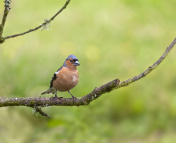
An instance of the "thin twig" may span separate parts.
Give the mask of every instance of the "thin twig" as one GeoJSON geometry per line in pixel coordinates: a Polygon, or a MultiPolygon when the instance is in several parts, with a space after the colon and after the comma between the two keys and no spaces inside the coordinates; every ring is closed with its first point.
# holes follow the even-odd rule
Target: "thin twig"
{"type": "Polygon", "coordinates": [[[4,3],[5,3],[4,7],[5,7],[3,16],[2,21],[0,25],[0,43],[3,43],[5,39],[2,37],[3,32],[4,28],[8,13],[9,13],[10,9],[10,4],[11,0],[5,0],[4,3]]]}
{"type": "Polygon", "coordinates": [[[69,4],[70,0],[67,0],[63,7],[53,16],[48,20],[45,20],[45,22],[38,26],[32,29],[30,29],[27,31],[17,34],[12,35],[5,37],[4,36],[4,41],[6,39],[13,38],[19,36],[25,35],[26,34],[37,30],[51,22],[51,21],[55,19],[55,17],[61,13],[67,6],[69,4]]]}
{"type": "Polygon", "coordinates": [[[116,89],[122,87],[126,86],[144,77],[152,71],[163,61],[174,46],[176,43],[176,38],[175,38],[172,43],[171,43],[169,47],[167,47],[165,51],[161,57],[151,66],[149,66],[147,70],[146,70],[142,73],[129,79],[125,81],[120,82],[118,86],[117,85],[116,89]]]}
{"type": "Polygon", "coordinates": [[[41,107],[34,106],[33,111],[34,109],[34,114],[37,113],[41,114],[41,115],[46,117],[49,118],[51,117],[46,113],[42,111],[41,107]]]}

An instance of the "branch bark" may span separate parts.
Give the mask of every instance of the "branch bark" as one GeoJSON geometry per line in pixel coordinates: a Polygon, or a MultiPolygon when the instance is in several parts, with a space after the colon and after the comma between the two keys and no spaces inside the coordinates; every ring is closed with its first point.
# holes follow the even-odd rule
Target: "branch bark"
{"type": "MultiPolygon", "coordinates": [[[[174,46],[176,43],[176,38],[175,38],[172,43],[168,46],[162,56],[151,66],[149,66],[149,68],[140,74],[129,79],[121,82],[120,81],[119,79],[115,79],[99,87],[94,89],[93,91],[86,95],[82,97],[79,97],[73,100],[72,98],[58,98],[50,97],[52,98],[42,97],[36,97],[18,98],[0,98],[0,107],[13,106],[18,106],[37,107],[56,106],[76,106],[87,105],[104,94],[111,91],[122,87],[127,86],[132,83],[138,80],[139,80],[147,75],[152,71],[163,61],[174,46]]],[[[36,112],[38,112],[42,115],[44,116],[48,116],[47,114],[43,112],[40,108],[37,108],[36,112]]]]}
{"type": "Polygon", "coordinates": [[[11,0],[5,0],[4,3],[5,3],[4,7],[5,7],[3,16],[2,21],[0,25],[0,43],[3,43],[5,39],[2,37],[3,32],[4,28],[8,13],[9,13],[10,9],[10,4],[11,0]]]}
{"type": "MultiPolygon", "coordinates": [[[[1,24],[0,27],[0,43],[2,43],[7,39],[16,37],[24,35],[37,30],[40,29],[40,28],[45,26],[51,23],[51,21],[53,21],[56,17],[57,16],[65,9],[71,0],[67,0],[66,2],[60,10],[53,16],[48,20],[45,20],[45,22],[38,26],[32,29],[30,29],[26,31],[21,33],[8,36],[4,37],[1,37],[1,36],[3,32],[3,28],[1,32],[1,24]]],[[[5,18],[6,19],[8,12],[7,11],[7,7],[5,10],[6,12],[4,12],[5,18]]],[[[7,0],[5,1],[9,1],[11,0],[7,0]]]]}

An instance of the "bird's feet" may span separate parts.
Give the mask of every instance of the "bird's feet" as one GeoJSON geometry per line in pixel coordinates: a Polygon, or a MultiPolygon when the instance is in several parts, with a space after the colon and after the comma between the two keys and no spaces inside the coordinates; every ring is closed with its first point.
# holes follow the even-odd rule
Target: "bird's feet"
{"type": "Polygon", "coordinates": [[[72,96],[73,102],[77,99],[75,96],[72,96]]]}
{"type": "Polygon", "coordinates": [[[68,91],[72,97],[73,101],[74,101],[77,99],[74,95],[73,97],[73,93],[72,95],[70,91],[68,91]]]}
{"type": "Polygon", "coordinates": [[[54,100],[59,99],[59,100],[63,98],[64,97],[58,97],[55,93],[55,96],[54,97],[50,97],[50,99],[54,100]]]}

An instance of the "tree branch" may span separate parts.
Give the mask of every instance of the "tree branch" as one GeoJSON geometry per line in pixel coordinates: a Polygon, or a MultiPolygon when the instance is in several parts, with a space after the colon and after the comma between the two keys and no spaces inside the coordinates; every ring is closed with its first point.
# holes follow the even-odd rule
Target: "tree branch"
{"type": "Polygon", "coordinates": [[[168,46],[162,56],[151,66],[149,66],[147,70],[146,70],[142,73],[129,79],[125,81],[120,82],[118,86],[117,85],[116,89],[122,87],[127,86],[132,83],[144,77],[152,71],[163,61],[174,46],[176,43],[176,38],[175,38],[172,43],[168,46]]]}
{"type": "Polygon", "coordinates": [[[119,84],[119,79],[116,79],[99,87],[94,89],[92,92],[82,97],[79,97],[73,100],[73,98],[58,98],[50,97],[52,98],[42,97],[36,97],[18,98],[0,98],[0,107],[13,106],[23,106],[34,107],[38,106],[42,107],[53,106],[74,106],[87,105],[91,102],[99,97],[103,94],[107,92],[109,92],[119,84]]]}
{"type": "Polygon", "coordinates": [[[33,110],[34,112],[32,113],[36,114],[34,113],[38,114],[37,113],[41,114],[41,115],[46,117],[49,118],[51,117],[40,109],[42,108],[40,107],[34,106],[33,110]]]}
{"type": "Polygon", "coordinates": [[[4,28],[8,13],[9,13],[10,9],[10,4],[11,0],[4,0],[5,5],[3,6],[5,7],[3,16],[2,21],[0,25],[0,43],[3,43],[5,39],[2,37],[3,32],[4,28]]]}
{"type": "Polygon", "coordinates": [[[0,40],[0,43],[5,42],[3,41],[10,38],[12,38],[24,35],[31,32],[35,31],[41,28],[42,27],[43,27],[51,23],[51,21],[55,19],[55,17],[61,13],[67,6],[69,4],[70,0],[67,0],[63,7],[53,16],[48,20],[45,20],[45,22],[38,26],[32,29],[30,29],[26,31],[21,33],[8,36],[4,37],[2,42],[0,40]]]}
{"type": "Polygon", "coordinates": [[[149,66],[149,68],[140,74],[129,79],[121,82],[120,81],[119,79],[114,79],[114,80],[103,85],[99,87],[94,89],[93,91],[86,95],[82,97],[79,97],[73,100],[72,98],[58,98],[50,97],[52,98],[42,97],[36,97],[18,98],[0,98],[0,107],[13,106],[21,106],[34,107],[38,113],[39,113],[44,116],[49,116],[41,110],[38,106],[40,107],[53,106],[76,106],[87,105],[91,102],[98,98],[102,95],[115,89],[121,88],[122,87],[127,86],[132,83],[144,77],[150,73],[152,71],[163,61],[174,46],[176,43],[176,37],[167,49],[166,47],[166,50],[162,56],[151,66],[149,66]]]}

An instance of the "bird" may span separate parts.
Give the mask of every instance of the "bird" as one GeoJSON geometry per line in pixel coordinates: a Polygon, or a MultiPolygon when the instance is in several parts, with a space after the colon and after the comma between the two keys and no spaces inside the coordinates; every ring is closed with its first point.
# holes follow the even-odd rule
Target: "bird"
{"type": "Polygon", "coordinates": [[[50,86],[49,89],[41,93],[42,94],[55,94],[55,98],[59,98],[57,96],[57,91],[63,92],[68,91],[72,97],[73,99],[77,97],[72,96],[74,95],[69,91],[76,86],[78,84],[79,80],[79,74],[77,68],[80,64],[76,56],[74,55],[69,55],[66,59],[64,63],[54,74],[50,82],[50,86]]]}

